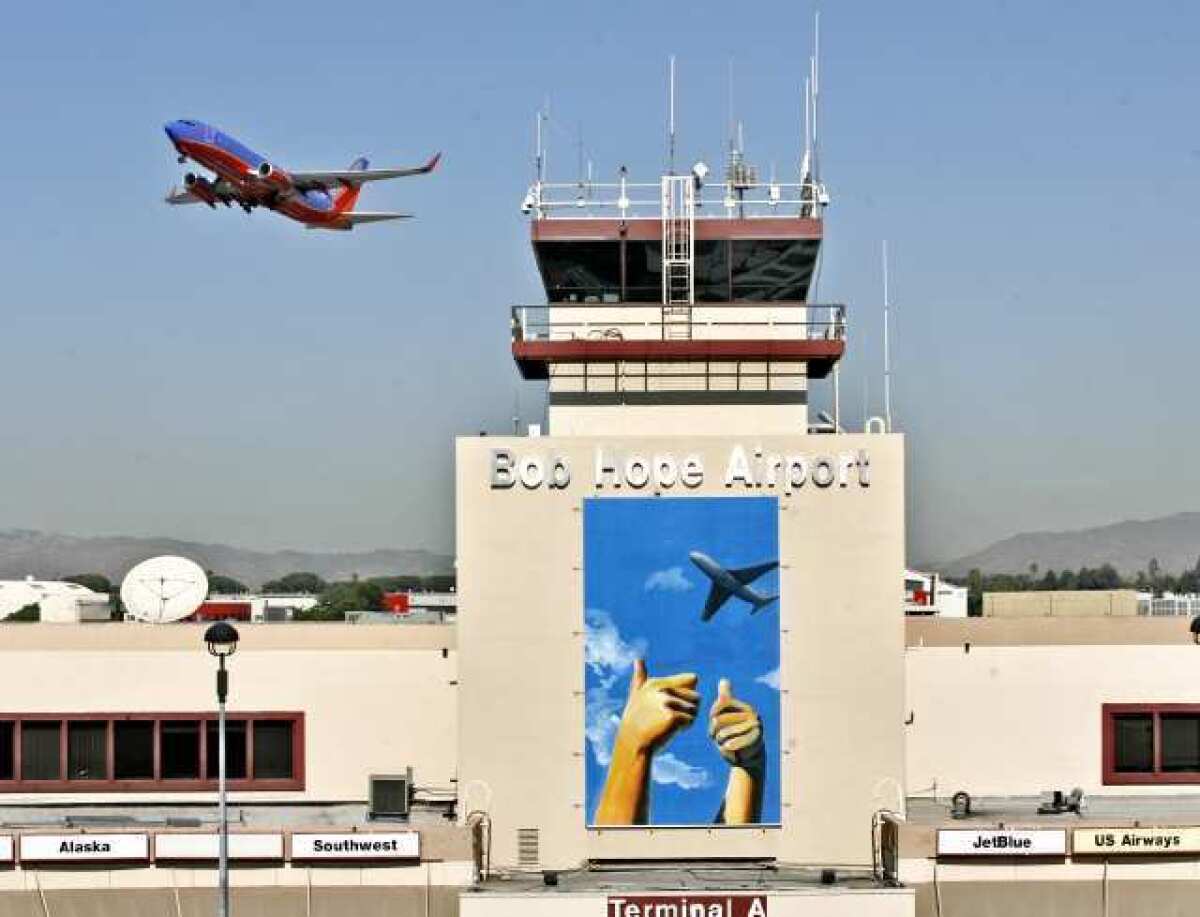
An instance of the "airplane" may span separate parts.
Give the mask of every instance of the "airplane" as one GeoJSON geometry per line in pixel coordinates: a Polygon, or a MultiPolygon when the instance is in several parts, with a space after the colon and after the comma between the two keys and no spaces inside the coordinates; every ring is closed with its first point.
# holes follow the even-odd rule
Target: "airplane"
{"type": "Polygon", "coordinates": [[[713,582],[701,615],[701,621],[709,621],[732,595],[752,605],[752,615],[778,599],[778,595],[765,595],[748,585],[779,565],[777,560],[750,567],[728,570],[707,555],[699,551],[691,551],[688,558],[713,582]]]}
{"type": "Polygon", "coordinates": [[[410,218],[412,214],[355,211],[362,184],[369,182],[430,173],[436,168],[441,157],[439,152],[422,166],[394,169],[370,169],[367,158],[358,158],[345,170],[313,172],[287,171],[270,162],[229,135],[208,124],[186,118],[166,123],[163,128],[177,152],[180,165],[190,159],[215,173],[215,180],[190,172],[185,175],[183,188],[173,187],[164,200],[170,205],[204,203],[214,210],[218,202],[228,207],[235,203],[248,213],[260,205],[302,223],[308,228],[347,231],[359,224],[410,218]]]}

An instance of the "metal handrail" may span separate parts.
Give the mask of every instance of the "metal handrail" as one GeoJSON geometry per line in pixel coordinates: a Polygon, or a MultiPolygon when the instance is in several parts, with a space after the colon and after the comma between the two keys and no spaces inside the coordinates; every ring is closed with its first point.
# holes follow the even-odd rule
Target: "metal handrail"
{"type": "MultiPolygon", "coordinates": [[[[563,303],[542,305],[516,305],[511,308],[511,328],[514,341],[624,340],[629,330],[660,332],[664,325],[663,306],[658,304],[563,303]],[[644,318],[602,316],[574,318],[570,313],[613,309],[647,311],[658,310],[653,316],[644,318]]],[[[768,303],[735,303],[694,303],[690,320],[691,329],[726,327],[776,329],[797,329],[797,333],[787,337],[804,340],[845,340],[846,306],[839,304],[768,303]],[[786,309],[805,310],[803,320],[753,318],[746,312],[786,309]],[[708,310],[737,309],[740,315],[728,319],[696,317],[708,310]]],[[[644,340],[648,337],[644,333],[633,338],[644,340]]]]}
{"type": "MultiPolygon", "coordinates": [[[[657,182],[549,182],[539,181],[530,186],[521,209],[539,219],[564,218],[657,218],[661,216],[661,184],[657,182]]],[[[801,182],[726,181],[701,184],[694,192],[698,218],[703,215],[706,208],[728,218],[753,218],[780,215],[779,210],[798,209],[800,216],[820,217],[819,208],[828,203],[828,194],[823,183],[810,180],[801,182]]]]}

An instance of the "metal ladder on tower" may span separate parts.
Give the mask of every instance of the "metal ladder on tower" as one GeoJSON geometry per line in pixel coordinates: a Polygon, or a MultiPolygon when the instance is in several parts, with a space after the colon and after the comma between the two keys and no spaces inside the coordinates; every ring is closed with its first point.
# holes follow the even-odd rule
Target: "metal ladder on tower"
{"type": "Polygon", "coordinates": [[[662,205],[661,209],[663,249],[662,254],[662,334],[664,340],[690,340],[692,335],[692,306],[694,302],[694,252],[695,190],[691,174],[679,176],[669,175],[662,178],[662,205]]]}

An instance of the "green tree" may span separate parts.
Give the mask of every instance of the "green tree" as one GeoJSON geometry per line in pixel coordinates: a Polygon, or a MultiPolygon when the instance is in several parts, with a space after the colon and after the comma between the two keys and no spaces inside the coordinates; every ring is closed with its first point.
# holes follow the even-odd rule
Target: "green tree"
{"type": "Polygon", "coordinates": [[[77,584],[98,593],[110,595],[113,591],[113,585],[107,577],[98,573],[84,573],[63,577],[63,581],[77,584]]]}
{"type": "Polygon", "coordinates": [[[982,597],[984,589],[982,572],[977,568],[973,568],[969,573],[967,578],[968,596],[968,616],[982,616],[982,597]]]}
{"type": "Polygon", "coordinates": [[[364,580],[341,582],[329,584],[314,607],[305,612],[297,612],[295,620],[310,621],[344,620],[347,612],[354,611],[373,611],[382,609],[384,590],[376,583],[364,580]]]}
{"type": "Polygon", "coordinates": [[[265,582],[262,586],[262,591],[267,593],[300,594],[318,595],[324,592],[328,585],[320,576],[311,572],[292,572],[278,579],[265,582]]]}
{"type": "Polygon", "coordinates": [[[5,621],[21,623],[24,622],[36,622],[40,621],[40,606],[37,602],[25,606],[6,618],[5,621]]]}
{"type": "Polygon", "coordinates": [[[249,589],[245,584],[233,578],[209,571],[207,575],[209,587],[209,595],[234,595],[247,593],[249,589]]]}

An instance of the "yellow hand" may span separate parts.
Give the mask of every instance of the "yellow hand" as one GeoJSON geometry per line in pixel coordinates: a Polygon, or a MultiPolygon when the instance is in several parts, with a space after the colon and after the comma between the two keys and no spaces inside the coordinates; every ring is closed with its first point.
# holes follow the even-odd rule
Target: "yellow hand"
{"type": "Polygon", "coordinates": [[[761,803],[765,766],[765,753],[761,720],[752,706],[734,698],[729,680],[724,678],[719,681],[718,695],[710,711],[709,733],[722,757],[732,765],[722,808],[722,821],[727,824],[757,823],[761,816],[761,803]]]}

